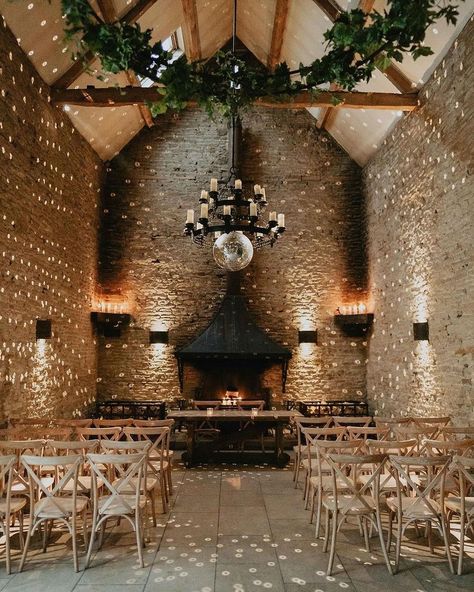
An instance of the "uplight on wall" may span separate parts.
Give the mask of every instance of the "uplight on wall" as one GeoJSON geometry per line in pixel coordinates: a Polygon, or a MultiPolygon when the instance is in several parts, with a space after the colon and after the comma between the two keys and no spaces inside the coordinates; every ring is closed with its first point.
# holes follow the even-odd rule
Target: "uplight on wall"
{"type": "Polygon", "coordinates": [[[317,344],[317,330],[299,330],[298,333],[298,340],[299,344],[307,344],[309,343],[313,344],[317,344]]]}
{"type": "Polygon", "coordinates": [[[45,320],[37,319],[36,322],[36,340],[40,340],[51,339],[52,333],[52,321],[49,319],[45,320]]]}
{"type": "Polygon", "coordinates": [[[429,341],[429,325],[428,321],[423,322],[413,322],[413,335],[415,341],[429,341]]]}
{"type": "Polygon", "coordinates": [[[169,331],[167,330],[150,330],[149,335],[150,344],[168,344],[169,342],[169,331]]]}

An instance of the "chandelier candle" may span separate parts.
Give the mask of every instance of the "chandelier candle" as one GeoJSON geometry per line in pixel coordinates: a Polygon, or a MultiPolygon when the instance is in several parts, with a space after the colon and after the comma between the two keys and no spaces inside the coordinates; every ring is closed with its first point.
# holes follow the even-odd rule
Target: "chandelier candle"
{"type": "Polygon", "coordinates": [[[213,178],[211,178],[210,185],[210,191],[213,192],[217,192],[218,184],[218,183],[217,179],[213,178]]]}

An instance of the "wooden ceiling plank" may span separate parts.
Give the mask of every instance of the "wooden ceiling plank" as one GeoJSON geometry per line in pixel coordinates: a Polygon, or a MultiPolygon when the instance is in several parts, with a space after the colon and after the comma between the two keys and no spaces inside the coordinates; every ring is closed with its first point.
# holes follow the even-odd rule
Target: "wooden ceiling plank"
{"type": "MultiPolygon", "coordinates": [[[[52,87],[65,89],[72,85],[87,68],[93,63],[96,58],[95,54],[91,52],[87,52],[82,58],[75,61],[52,85],[52,87]]],[[[140,0],[122,17],[121,22],[128,24],[133,24],[158,0],[140,0]]]]}
{"type": "MultiPolygon", "coordinates": [[[[398,68],[392,63],[389,67],[381,71],[392,84],[402,93],[416,92],[414,86],[411,80],[398,68]]],[[[329,18],[333,23],[343,11],[331,0],[312,0],[329,18]]],[[[370,0],[360,0],[359,8],[360,7],[364,6],[372,8],[374,3],[370,0]]]]}
{"type": "Polygon", "coordinates": [[[184,20],[183,25],[183,34],[187,58],[191,62],[201,59],[201,46],[199,32],[197,9],[196,0],[181,0],[184,20]]]}
{"type": "Polygon", "coordinates": [[[277,0],[276,5],[270,52],[268,58],[267,62],[269,69],[273,70],[281,60],[281,53],[290,5],[290,0],[277,0]]]}
{"type": "MultiPolygon", "coordinates": [[[[255,101],[254,105],[258,106],[285,109],[302,109],[312,107],[334,107],[333,100],[335,95],[341,102],[335,109],[347,108],[356,109],[374,109],[412,111],[418,106],[418,95],[413,93],[408,94],[367,92],[322,91],[315,96],[306,91],[298,94],[292,100],[278,101],[271,97],[264,97],[255,101]]],[[[51,89],[51,102],[56,105],[75,105],[101,107],[107,107],[117,105],[142,105],[148,102],[156,102],[159,97],[156,87],[139,87],[130,86],[119,88],[115,87],[103,88],[88,87],[84,89],[51,89]]],[[[188,101],[189,106],[197,105],[195,101],[188,101]]]]}

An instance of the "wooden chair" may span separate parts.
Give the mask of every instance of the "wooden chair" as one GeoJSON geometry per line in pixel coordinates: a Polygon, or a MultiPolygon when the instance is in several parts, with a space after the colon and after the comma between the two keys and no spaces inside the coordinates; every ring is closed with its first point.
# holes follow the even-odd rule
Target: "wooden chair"
{"type": "Polygon", "coordinates": [[[174,450],[170,449],[171,441],[171,437],[173,433],[175,426],[176,421],[172,419],[156,420],[152,419],[148,420],[138,420],[134,419],[133,425],[136,427],[168,427],[170,430],[169,438],[170,442],[167,450],[165,450],[166,454],[166,461],[168,462],[167,475],[167,480],[168,492],[170,496],[173,495],[172,474],[174,454],[174,450]]]}
{"type": "Polygon", "coordinates": [[[323,551],[327,552],[329,541],[329,532],[331,524],[331,544],[327,572],[328,577],[332,574],[336,545],[337,534],[344,522],[350,517],[355,517],[362,522],[366,546],[366,550],[370,552],[368,523],[375,526],[378,532],[382,551],[388,571],[392,575],[392,571],[383,535],[381,517],[381,504],[379,494],[379,481],[387,459],[386,455],[355,455],[326,453],[321,450],[322,459],[331,467],[332,485],[332,492],[323,496],[323,506],[326,511],[326,524],[323,551]],[[367,472],[367,467],[371,467],[370,478],[365,482],[361,482],[358,478],[358,473],[362,471],[367,472]],[[341,494],[341,482],[343,486],[343,494],[341,494]]]}
{"type": "Polygon", "coordinates": [[[51,421],[52,425],[58,426],[59,427],[63,426],[75,428],[86,428],[92,426],[92,419],[88,418],[83,418],[79,419],[71,418],[64,419],[63,417],[59,419],[55,419],[51,421]]]}
{"type": "MultiPolygon", "coordinates": [[[[124,429],[124,433],[129,441],[136,441],[147,442],[149,446],[147,461],[147,472],[152,481],[159,482],[163,509],[164,514],[168,511],[169,493],[168,481],[170,469],[168,458],[168,453],[170,442],[170,427],[130,427],[124,429]]],[[[154,513],[154,524],[156,526],[156,517],[154,513]]]]}
{"type": "MultiPolygon", "coordinates": [[[[365,445],[368,454],[379,454],[403,456],[407,457],[415,453],[417,443],[416,439],[403,441],[383,440],[366,440],[365,445]]],[[[381,475],[379,489],[381,495],[385,496],[396,493],[397,489],[396,480],[389,466],[386,465],[381,475]]],[[[358,477],[362,482],[366,479],[363,474],[358,477]]]]}
{"type": "Polygon", "coordinates": [[[88,497],[78,495],[78,478],[80,467],[84,460],[82,455],[73,455],[48,457],[48,465],[54,465],[58,470],[57,475],[51,487],[46,487],[41,477],[41,468],[45,460],[43,456],[21,455],[21,462],[29,476],[30,496],[30,523],[20,564],[19,571],[23,570],[29,547],[31,537],[39,526],[44,523],[43,550],[46,551],[49,531],[48,522],[54,523],[56,521],[66,525],[72,539],[73,558],[75,572],[79,570],[77,547],[77,522],[78,514],[82,516],[84,542],[87,546],[87,510],[89,503],[88,497]],[[63,495],[70,480],[74,484],[69,490],[67,495],[63,495]]]}
{"type": "Polygon", "coordinates": [[[347,433],[350,440],[363,440],[364,442],[370,439],[386,440],[390,433],[390,428],[376,427],[367,427],[351,426],[347,426],[347,433]]]}
{"type": "Polygon", "coordinates": [[[351,426],[368,427],[372,421],[372,416],[333,416],[333,422],[335,427],[346,427],[351,426]]]}
{"type": "Polygon", "coordinates": [[[390,455],[390,461],[396,480],[396,496],[387,497],[386,501],[389,511],[389,532],[388,545],[390,549],[393,517],[397,515],[397,534],[395,564],[395,572],[398,571],[402,539],[407,527],[420,521],[426,523],[430,551],[433,552],[431,536],[432,524],[436,525],[440,530],[443,538],[450,570],[454,573],[453,565],[447,535],[447,530],[444,506],[445,502],[445,480],[451,457],[397,456],[390,455]],[[413,478],[414,474],[424,476],[421,485],[418,479],[413,478]]]}
{"type": "Polygon", "coordinates": [[[87,454],[87,459],[90,465],[93,478],[92,483],[92,528],[86,560],[85,568],[89,568],[96,534],[100,529],[99,549],[102,545],[106,521],[110,518],[125,518],[131,525],[136,535],[136,539],[140,566],[144,568],[143,551],[144,542],[143,527],[143,517],[147,501],[146,496],[142,494],[146,468],[146,452],[126,454],[87,454]],[[103,483],[105,492],[101,494],[98,486],[99,482],[103,483]],[[115,479],[108,478],[111,472],[115,474],[115,479]]]}
{"type": "MultiPolygon", "coordinates": [[[[48,440],[45,445],[44,452],[46,467],[55,469],[55,467],[49,467],[47,457],[50,455],[54,456],[81,455],[84,457],[89,452],[97,452],[100,444],[100,440],[74,441],[64,441],[48,440]]],[[[78,492],[84,495],[90,496],[92,484],[92,478],[90,474],[86,474],[84,462],[82,463],[77,481],[78,492]]],[[[71,493],[74,486],[74,482],[70,481],[64,486],[64,492],[71,493]]]]}
{"type": "MultiPolygon", "coordinates": [[[[317,469],[316,474],[310,477],[309,495],[311,498],[311,506],[310,523],[312,523],[315,511],[316,509],[316,519],[315,536],[319,539],[322,505],[322,500],[324,492],[330,490],[333,484],[330,472],[330,467],[323,457],[328,453],[353,454],[358,454],[363,446],[363,441],[357,440],[338,440],[334,441],[328,440],[316,440],[315,445],[317,453],[317,469]]],[[[338,486],[344,490],[345,483],[338,481],[338,486]]]]}
{"type": "Polygon", "coordinates": [[[407,440],[414,439],[417,441],[416,450],[416,454],[423,455],[425,452],[424,442],[427,440],[431,440],[435,439],[439,431],[437,425],[419,428],[415,425],[404,427],[398,427],[394,428],[394,432],[397,439],[402,440],[407,440]]]}
{"type": "Polygon", "coordinates": [[[9,426],[12,427],[33,426],[42,427],[51,426],[52,420],[48,418],[9,418],[9,426]]]}
{"type": "Polygon", "coordinates": [[[120,437],[122,432],[122,427],[104,427],[102,428],[92,427],[90,428],[79,428],[76,430],[79,440],[83,441],[92,439],[96,439],[100,441],[105,440],[117,441],[120,437]]]}
{"type": "MultiPolygon", "coordinates": [[[[460,518],[460,536],[459,553],[457,569],[457,574],[462,576],[465,539],[467,535],[467,531],[473,527],[474,521],[474,495],[469,495],[474,489],[474,458],[455,455],[452,460],[448,475],[454,478],[459,484],[459,495],[445,498],[445,507],[450,514],[458,514],[460,518]]],[[[448,524],[451,524],[449,519],[448,524]]]]}
{"type": "Polygon", "coordinates": [[[265,406],[265,400],[243,400],[239,401],[236,408],[239,410],[242,410],[247,411],[252,409],[256,409],[259,411],[263,410],[265,406]]]}
{"type": "Polygon", "coordinates": [[[106,427],[124,427],[133,425],[135,419],[131,418],[119,418],[117,419],[93,419],[93,426],[97,428],[106,427]]]}
{"type": "Polygon", "coordinates": [[[452,440],[465,438],[472,439],[474,438],[474,426],[457,426],[455,427],[449,426],[440,429],[439,437],[448,440],[452,440]]]}
{"type": "MultiPolygon", "coordinates": [[[[332,422],[332,416],[312,417],[297,417],[299,416],[293,418],[293,422],[296,430],[297,444],[293,448],[295,456],[293,475],[293,480],[295,483],[295,488],[298,487],[301,464],[303,456],[303,449],[306,443],[302,434],[302,428],[308,428],[312,427],[327,428],[331,426],[332,422]]],[[[314,452],[314,456],[316,456],[316,452],[314,452]]]]}
{"type": "Polygon", "coordinates": [[[390,439],[397,439],[394,431],[396,428],[407,427],[413,424],[411,417],[387,418],[376,416],[374,416],[374,422],[376,427],[387,428],[387,426],[390,430],[390,439]]]}
{"type": "MultiPolygon", "coordinates": [[[[329,428],[301,428],[303,438],[306,443],[304,450],[304,459],[301,464],[305,474],[305,482],[303,499],[305,500],[305,509],[308,509],[310,499],[309,492],[311,476],[319,470],[319,464],[316,457],[317,453],[316,442],[320,440],[330,439],[339,441],[343,439],[347,433],[345,428],[341,427],[329,428]]],[[[325,467],[326,470],[329,474],[329,468],[325,467]]]]}
{"type": "Polygon", "coordinates": [[[448,426],[451,422],[451,417],[447,416],[443,417],[411,417],[414,424],[421,428],[433,426],[437,426],[439,430],[443,428],[448,426]]]}
{"type": "MultiPolygon", "coordinates": [[[[11,495],[14,496],[28,497],[30,492],[28,476],[23,468],[20,459],[22,454],[26,454],[42,456],[43,454],[45,443],[43,440],[13,440],[9,441],[0,441],[0,452],[3,454],[13,454],[17,457],[17,462],[11,487],[11,495]]],[[[42,482],[46,487],[50,487],[54,481],[52,476],[42,477],[42,482]]]]}
{"type": "Polygon", "coordinates": [[[23,520],[23,509],[27,502],[25,498],[12,497],[12,485],[16,479],[17,455],[0,456],[0,523],[5,539],[6,572],[9,576],[11,572],[10,531],[12,519],[18,518],[19,522],[19,528],[20,546],[23,550],[24,543],[23,520]]]}
{"type": "Polygon", "coordinates": [[[214,410],[218,410],[221,406],[222,402],[221,401],[211,400],[200,400],[198,401],[194,400],[193,403],[193,409],[196,410],[205,410],[208,408],[213,408],[214,410]]]}

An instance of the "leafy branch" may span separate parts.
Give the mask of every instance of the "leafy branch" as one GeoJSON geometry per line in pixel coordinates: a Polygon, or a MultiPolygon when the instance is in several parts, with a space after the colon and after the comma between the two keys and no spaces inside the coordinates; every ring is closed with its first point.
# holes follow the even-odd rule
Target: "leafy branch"
{"type": "Polygon", "coordinates": [[[324,33],[326,53],[308,65],[302,65],[291,71],[286,63],[282,62],[270,73],[263,65],[251,66],[228,50],[217,52],[213,59],[188,63],[184,55],[175,61],[172,53],[163,49],[161,43],[152,43],[152,29],[141,30],[140,24],[104,23],[93,10],[87,0],[62,0],[66,37],[77,44],[76,59],[81,59],[89,50],[99,57],[104,70],[113,73],[130,70],[159,84],[157,102],[151,105],[153,116],[171,109],[184,109],[188,100],[195,100],[212,115],[216,111],[224,115],[233,114],[251,104],[255,99],[265,96],[285,100],[304,89],[316,94],[322,85],[334,83],[344,90],[352,90],[361,82],[370,80],[376,67],[385,71],[393,59],[400,63],[405,55],[411,55],[413,59],[433,54],[432,48],[424,44],[427,29],[441,18],[453,26],[457,21],[459,0],[409,0],[388,0],[386,9],[382,12],[373,11],[369,15],[358,9],[342,13],[330,29],[324,33]]]}

